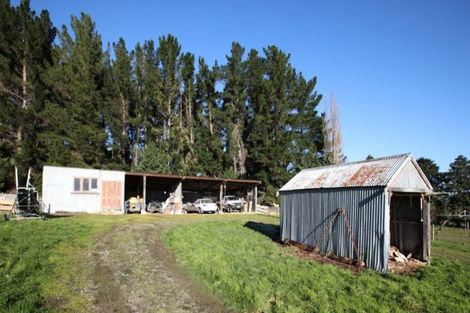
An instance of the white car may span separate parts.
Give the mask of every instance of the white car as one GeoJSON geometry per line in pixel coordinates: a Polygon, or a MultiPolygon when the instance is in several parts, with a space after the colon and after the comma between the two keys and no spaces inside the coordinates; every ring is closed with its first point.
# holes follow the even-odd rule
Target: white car
{"type": "Polygon", "coordinates": [[[221,204],[221,210],[226,211],[230,213],[233,211],[237,211],[242,212],[244,211],[244,201],[241,199],[237,197],[232,195],[228,195],[223,198],[223,202],[221,204]]]}
{"type": "Polygon", "coordinates": [[[198,212],[201,213],[215,213],[217,210],[217,206],[215,202],[211,199],[205,198],[201,199],[199,199],[194,202],[195,207],[196,207],[198,212]]]}

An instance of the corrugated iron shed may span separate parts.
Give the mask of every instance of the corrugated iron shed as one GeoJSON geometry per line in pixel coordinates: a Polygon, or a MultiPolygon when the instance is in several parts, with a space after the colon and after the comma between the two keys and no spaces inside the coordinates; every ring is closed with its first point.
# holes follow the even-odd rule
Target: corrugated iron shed
{"type": "MultiPolygon", "coordinates": [[[[326,188],[361,187],[368,187],[387,186],[398,171],[408,160],[413,159],[410,153],[375,159],[329,166],[307,169],[303,170],[299,173],[280,189],[280,191],[311,189],[326,188]]],[[[423,179],[425,179],[429,187],[431,187],[423,173],[423,179]]]]}
{"type": "Polygon", "coordinates": [[[429,233],[430,229],[429,210],[429,195],[433,188],[410,153],[393,156],[370,160],[303,170],[280,189],[281,199],[281,239],[298,242],[319,248],[323,252],[327,252],[341,257],[353,259],[358,258],[353,249],[353,240],[360,253],[362,259],[368,267],[386,273],[388,266],[388,253],[391,242],[391,235],[418,244],[416,255],[425,261],[430,259],[430,248],[429,233]],[[391,209],[393,198],[405,195],[411,200],[413,197],[419,204],[419,208],[411,206],[401,207],[396,205],[391,209]],[[340,208],[351,224],[351,234],[349,234],[345,222],[342,217],[332,220],[340,208]],[[407,220],[407,216],[411,211],[420,216],[420,220],[407,220]],[[391,211],[403,214],[391,221],[391,211]]]}

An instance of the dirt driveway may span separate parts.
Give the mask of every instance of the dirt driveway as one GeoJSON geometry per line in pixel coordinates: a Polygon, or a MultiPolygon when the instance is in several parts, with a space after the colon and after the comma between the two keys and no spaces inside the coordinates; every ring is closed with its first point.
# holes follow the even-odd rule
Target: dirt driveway
{"type": "Polygon", "coordinates": [[[164,226],[160,224],[126,224],[116,227],[103,237],[98,239],[94,248],[90,255],[90,265],[94,269],[90,289],[90,296],[94,312],[230,312],[220,300],[207,293],[206,289],[190,279],[178,265],[172,255],[164,246],[159,237],[164,226]]]}

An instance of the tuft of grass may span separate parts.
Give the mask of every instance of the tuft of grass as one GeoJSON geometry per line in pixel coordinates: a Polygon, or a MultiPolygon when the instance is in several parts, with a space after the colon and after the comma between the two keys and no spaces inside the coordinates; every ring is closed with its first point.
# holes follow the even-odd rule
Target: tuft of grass
{"type": "MultiPolygon", "coordinates": [[[[411,275],[382,274],[369,270],[356,274],[348,270],[296,258],[289,255],[267,235],[244,226],[246,221],[220,221],[181,225],[167,229],[163,234],[164,241],[187,271],[219,297],[225,300],[228,305],[241,312],[375,312],[468,312],[470,305],[470,266],[464,262],[453,261],[441,256],[434,257],[432,266],[428,266],[411,275]]],[[[278,226],[278,220],[274,218],[263,218],[263,226],[269,220],[273,227],[278,226]]]]}

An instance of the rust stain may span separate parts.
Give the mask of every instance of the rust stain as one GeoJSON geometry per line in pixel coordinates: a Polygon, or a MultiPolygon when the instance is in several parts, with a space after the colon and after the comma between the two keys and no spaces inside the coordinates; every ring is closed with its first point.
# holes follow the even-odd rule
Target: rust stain
{"type": "Polygon", "coordinates": [[[385,186],[400,167],[409,157],[409,153],[395,156],[387,157],[370,161],[362,161],[316,168],[305,170],[299,173],[280,190],[294,190],[306,188],[329,188],[352,187],[379,186],[385,186]]]}
{"type": "Polygon", "coordinates": [[[328,178],[328,174],[326,173],[324,173],[318,177],[312,184],[312,186],[322,186],[324,181],[328,178]]]}
{"type": "Polygon", "coordinates": [[[386,168],[384,167],[369,165],[363,165],[347,180],[345,181],[343,185],[344,187],[362,185],[371,178],[380,176],[380,175],[386,171],[386,168]]]}

